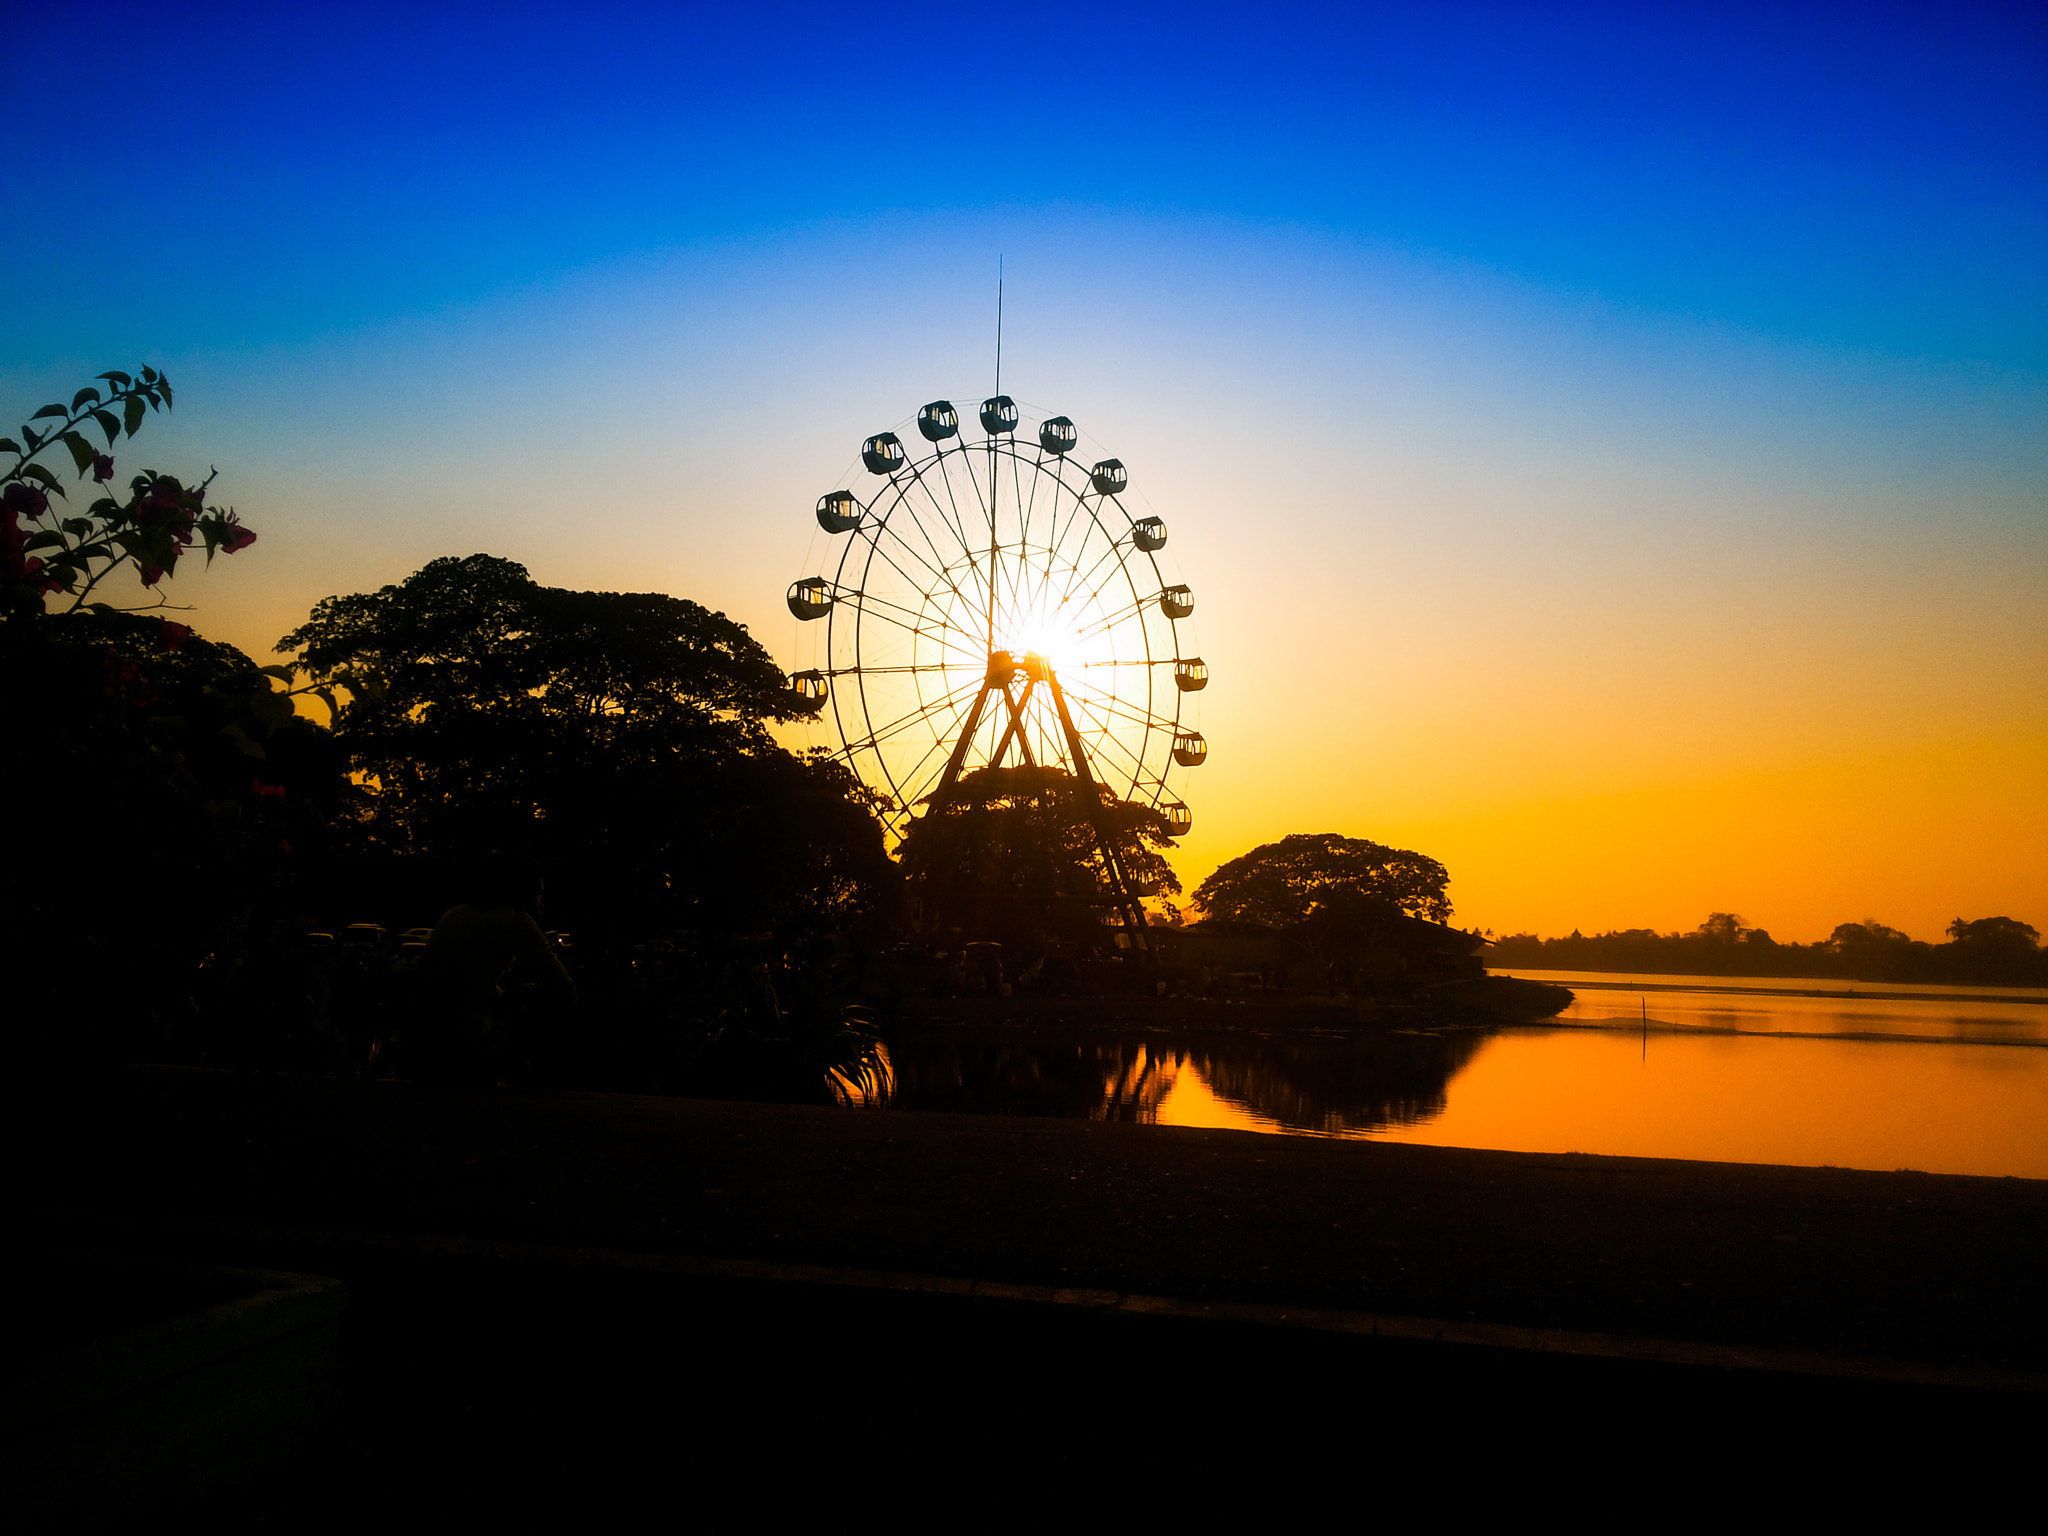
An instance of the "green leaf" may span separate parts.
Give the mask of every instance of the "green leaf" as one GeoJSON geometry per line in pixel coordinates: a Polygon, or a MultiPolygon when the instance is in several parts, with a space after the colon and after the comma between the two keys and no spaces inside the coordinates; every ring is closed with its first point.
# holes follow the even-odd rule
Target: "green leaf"
{"type": "Polygon", "coordinates": [[[92,531],[92,526],[90,520],[86,518],[68,518],[63,520],[60,525],[64,532],[73,537],[84,537],[92,531]]]}
{"type": "Polygon", "coordinates": [[[222,728],[220,734],[227,736],[235,746],[248,755],[260,759],[267,757],[263,748],[236,723],[230,723],[222,728]]]}
{"type": "Polygon", "coordinates": [[[25,424],[21,429],[30,453],[37,452],[44,441],[44,436],[25,424]]]}
{"type": "Polygon", "coordinates": [[[86,604],[88,611],[104,614],[114,614],[119,611],[107,603],[100,602],[86,604]]]}
{"type": "Polygon", "coordinates": [[[125,373],[117,371],[110,371],[97,376],[102,379],[124,388],[132,382],[130,376],[125,373]]]}
{"type": "Polygon", "coordinates": [[[288,684],[292,682],[294,675],[293,669],[287,666],[278,664],[261,666],[257,669],[261,674],[280,679],[288,684]]]}
{"type": "Polygon", "coordinates": [[[130,395],[125,402],[125,424],[128,435],[132,438],[138,431],[145,414],[145,407],[142,397],[138,395],[130,395]]]}
{"type": "Polygon", "coordinates": [[[257,720],[269,731],[273,731],[291,719],[296,711],[290,696],[282,693],[267,692],[250,698],[250,707],[257,720]]]}
{"type": "Polygon", "coordinates": [[[20,455],[23,451],[22,447],[11,438],[0,438],[0,450],[9,451],[20,455]]]}
{"type": "Polygon", "coordinates": [[[159,375],[158,388],[162,395],[165,408],[169,409],[173,404],[173,397],[171,387],[166,376],[159,375]]]}
{"type": "Polygon", "coordinates": [[[30,420],[40,420],[48,417],[65,418],[71,414],[62,404],[51,404],[39,409],[30,420]]]}
{"type": "Polygon", "coordinates": [[[98,409],[91,414],[106,438],[110,450],[121,432],[121,422],[110,410],[98,409]]]}
{"type": "Polygon", "coordinates": [[[78,391],[71,404],[71,411],[75,412],[82,406],[88,403],[97,404],[101,398],[100,391],[88,386],[78,391]]]}
{"type": "Polygon", "coordinates": [[[141,377],[145,383],[151,383],[155,381],[158,376],[154,370],[146,364],[141,369],[141,377]]]}
{"type": "Polygon", "coordinates": [[[33,535],[26,539],[23,545],[24,551],[34,551],[45,548],[65,546],[65,537],[63,533],[55,531],[45,531],[33,535]]]}
{"type": "Polygon", "coordinates": [[[71,452],[79,474],[82,476],[92,469],[96,453],[87,440],[78,431],[68,431],[61,434],[62,440],[71,452]]]}
{"type": "Polygon", "coordinates": [[[65,494],[62,486],[57,477],[43,465],[31,463],[23,466],[20,473],[25,477],[35,479],[51,491],[60,496],[65,494]]]}
{"type": "Polygon", "coordinates": [[[330,729],[338,724],[339,706],[333,691],[326,687],[317,687],[309,690],[326,705],[330,714],[330,729]]]}

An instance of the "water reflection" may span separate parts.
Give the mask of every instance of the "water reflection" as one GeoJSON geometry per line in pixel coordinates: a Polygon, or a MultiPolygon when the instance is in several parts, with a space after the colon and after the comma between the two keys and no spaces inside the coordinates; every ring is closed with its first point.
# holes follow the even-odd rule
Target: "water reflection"
{"type": "Polygon", "coordinates": [[[1065,1029],[1036,1032],[954,1025],[893,1031],[888,1046],[894,1081],[882,1103],[888,1108],[1049,1116],[1157,1123],[1170,1099],[1214,1096],[1264,1127],[1313,1134],[1355,1134],[1425,1121],[1445,1111],[1449,1080],[1478,1052],[1487,1036],[1477,1030],[1267,1034],[1253,1031],[1158,1031],[1111,1034],[1065,1029]]]}
{"type": "Polygon", "coordinates": [[[2048,1177],[2048,999],[1961,989],[1919,989],[1920,996],[1823,994],[1794,983],[1744,989],[1739,978],[1562,976],[1578,999],[1553,1025],[1433,1033],[1375,1030],[1146,1027],[1137,1023],[904,1023],[888,1034],[894,1078],[888,1108],[1048,1116],[1393,1140],[1474,1147],[2048,1177]]]}
{"type": "Polygon", "coordinates": [[[1143,1036],[1026,1035],[1017,1030],[977,1030],[964,1025],[889,1033],[887,1045],[893,1081],[878,1102],[887,1108],[1145,1122],[1154,1120],[1180,1066],[1178,1055],[1151,1047],[1143,1036]]]}
{"type": "Polygon", "coordinates": [[[1968,1041],[2048,1044],[2048,988],[1885,987],[1871,984],[1777,978],[1707,977],[1514,969],[1503,973],[1571,987],[1575,1001],[1558,1017],[1559,1022],[1609,1026],[1647,1021],[1653,1026],[1776,1034],[1933,1041],[1968,1041]]]}

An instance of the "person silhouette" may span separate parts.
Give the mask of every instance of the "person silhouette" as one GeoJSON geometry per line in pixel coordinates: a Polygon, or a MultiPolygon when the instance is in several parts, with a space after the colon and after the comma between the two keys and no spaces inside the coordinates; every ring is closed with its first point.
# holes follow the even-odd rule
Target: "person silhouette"
{"type": "Polygon", "coordinates": [[[531,1049],[531,1010],[514,1002],[536,992],[542,1005],[563,1011],[575,1005],[576,986],[537,921],[544,908],[544,884],[539,868],[523,860],[493,858],[474,865],[461,889],[463,900],[443,913],[427,941],[423,965],[429,992],[423,1058],[424,1075],[448,1079],[498,1079],[504,1071],[521,1068],[531,1049]]]}

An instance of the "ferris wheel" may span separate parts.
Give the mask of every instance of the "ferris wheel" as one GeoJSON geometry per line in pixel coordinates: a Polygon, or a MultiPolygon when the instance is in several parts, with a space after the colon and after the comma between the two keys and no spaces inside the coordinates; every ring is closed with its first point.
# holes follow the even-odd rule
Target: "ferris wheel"
{"type": "Polygon", "coordinates": [[[884,819],[898,838],[921,809],[943,801],[964,773],[1009,762],[1059,768],[1083,786],[1092,805],[1099,791],[1158,810],[1176,838],[1191,829],[1192,814],[1172,782],[1206,759],[1194,709],[1209,672],[1192,645],[1193,592],[1161,560],[1169,532],[1162,518],[1125,509],[1129,475],[1120,460],[1078,463],[1079,433],[1067,416],[1054,416],[1022,434],[1017,402],[999,394],[979,404],[980,438],[969,438],[951,401],[935,400],[916,412],[917,453],[893,430],[872,435],[860,447],[871,494],[832,490],[816,503],[817,524],[837,544],[820,574],[799,579],[787,590],[788,607],[797,620],[820,625],[818,664],[791,675],[797,705],[831,726],[844,760],[885,800],[884,819]]]}

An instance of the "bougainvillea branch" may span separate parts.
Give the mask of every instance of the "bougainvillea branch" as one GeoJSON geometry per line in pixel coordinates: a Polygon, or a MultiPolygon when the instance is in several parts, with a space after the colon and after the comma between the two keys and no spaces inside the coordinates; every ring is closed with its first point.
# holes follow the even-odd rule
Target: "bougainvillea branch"
{"type": "Polygon", "coordinates": [[[168,605],[161,586],[196,540],[203,545],[209,565],[215,554],[233,554],[255,542],[256,533],[242,525],[234,509],[207,505],[206,495],[218,471],[190,488],[174,476],[147,470],[130,478],[126,500],[107,494],[94,499],[82,515],[65,516],[50,498],[70,499],[61,477],[39,458],[59,445],[70,454],[78,480],[108,486],[114,475],[113,447],[124,434],[131,439],[151,412],[173,408],[173,390],[166,376],[145,365],[136,376],[114,370],[97,376],[106,389],[88,385],[77,392],[69,405],[47,404],[19,428],[20,438],[0,437],[0,455],[13,453],[14,464],[0,473],[0,517],[4,517],[4,544],[0,544],[0,580],[6,617],[47,611],[46,598],[60,593],[70,599],[57,612],[76,611],[111,573],[130,564],[144,587],[157,590],[156,607],[168,605]],[[96,430],[104,441],[104,451],[87,435],[96,430]]]}

